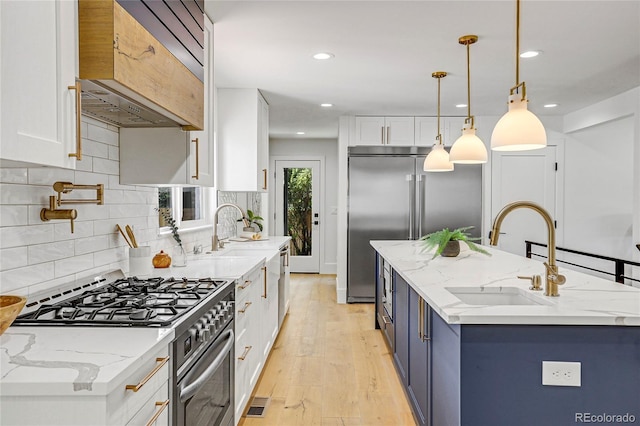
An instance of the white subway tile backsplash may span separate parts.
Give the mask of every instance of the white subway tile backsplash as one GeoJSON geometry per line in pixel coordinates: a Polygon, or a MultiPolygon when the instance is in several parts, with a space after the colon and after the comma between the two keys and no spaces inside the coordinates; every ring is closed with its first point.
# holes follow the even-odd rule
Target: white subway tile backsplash
{"type": "Polygon", "coordinates": [[[106,189],[104,195],[105,201],[104,199],[105,204],[123,204],[125,201],[124,195],[122,190],[118,190],[106,189]]]}
{"type": "Polygon", "coordinates": [[[127,259],[128,253],[124,247],[119,248],[115,248],[104,250],[99,251],[94,253],[94,263],[96,267],[102,266],[121,261],[125,261],[127,259]]]}
{"type": "Polygon", "coordinates": [[[93,171],[96,173],[115,175],[119,175],[119,162],[112,160],[100,158],[93,158],[93,171]]]}
{"type": "Polygon", "coordinates": [[[107,206],[109,209],[109,217],[114,219],[132,217],[142,217],[146,218],[149,214],[149,206],[145,205],[136,205],[124,204],[122,205],[111,205],[107,206]]]}
{"type": "Polygon", "coordinates": [[[34,264],[43,263],[70,257],[74,256],[74,242],[70,240],[68,241],[64,241],[45,244],[32,245],[28,247],[28,264],[34,264]]]}
{"type": "Polygon", "coordinates": [[[109,149],[110,145],[103,143],[98,142],[87,139],[83,139],[83,155],[94,157],[103,158],[109,158],[109,149]]]}
{"type": "Polygon", "coordinates": [[[26,168],[2,168],[0,171],[0,182],[5,183],[21,183],[26,184],[28,181],[28,172],[26,168]]]}
{"type": "Polygon", "coordinates": [[[103,184],[106,188],[108,180],[108,177],[104,175],[88,172],[81,171],[75,170],[75,179],[73,183],[85,185],[92,185],[103,184]]]}
{"type": "Polygon", "coordinates": [[[122,203],[129,204],[153,204],[153,194],[148,192],[136,191],[123,191],[122,203]]]}
{"type": "Polygon", "coordinates": [[[54,228],[50,225],[37,225],[33,226],[26,226],[6,227],[0,228],[0,248],[5,248],[23,246],[34,244],[53,242],[54,238],[54,228]]]}
{"type": "Polygon", "coordinates": [[[28,222],[28,210],[27,206],[21,205],[0,205],[0,227],[11,226],[26,225],[28,222]]]}
{"type": "Polygon", "coordinates": [[[78,255],[90,253],[108,249],[110,246],[109,241],[111,236],[105,235],[98,236],[90,237],[86,238],[82,238],[75,241],[74,251],[75,255],[78,255]]]}
{"type": "Polygon", "coordinates": [[[80,221],[74,221],[74,233],[71,234],[70,221],[62,220],[54,224],[54,241],[71,240],[93,236],[94,225],[93,221],[84,222],[80,221]]]}
{"type": "Polygon", "coordinates": [[[74,175],[74,171],[65,169],[51,168],[41,167],[43,168],[32,168],[28,169],[28,181],[29,185],[40,185],[50,187],[52,194],[55,194],[52,187],[56,181],[69,182],[73,182],[74,175]]]}
{"type": "MultiPolygon", "coordinates": [[[[79,279],[117,269],[128,270],[128,247],[116,229],[115,224],[132,226],[139,244],[151,246],[153,254],[163,250],[168,251],[176,244],[170,234],[158,235],[158,217],[153,208],[157,206],[158,188],[152,187],[119,184],[118,128],[84,116],[81,126],[84,142],[84,160],[76,162],[76,170],[49,168],[0,168],[0,292],[29,295],[46,290],[54,289],[79,279]],[[61,208],[76,209],[78,214],[73,235],[68,220],[40,221],[40,210],[48,205],[48,196],[55,195],[52,186],[55,181],[69,181],[75,184],[92,185],[105,184],[105,205],[85,204],[67,204],[61,208]]],[[[193,244],[210,244],[211,229],[182,234],[185,247],[192,250],[193,244]]],[[[62,199],[95,199],[95,190],[74,190],[62,199]]]]}
{"type": "Polygon", "coordinates": [[[49,196],[55,194],[52,187],[40,186],[34,186],[14,184],[0,184],[0,204],[4,205],[11,204],[37,204],[48,205],[49,196]]]}
{"type": "Polygon", "coordinates": [[[64,259],[58,260],[54,262],[55,268],[55,273],[54,277],[58,277],[68,275],[75,273],[82,273],[94,267],[94,256],[92,253],[83,255],[71,257],[64,259]]]}
{"type": "Polygon", "coordinates": [[[0,272],[0,281],[2,284],[2,293],[10,293],[18,289],[24,289],[30,286],[50,279],[54,277],[54,266],[53,262],[39,264],[13,269],[0,272]]]}
{"type": "Polygon", "coordinates": [[[27,249],[26,245],[21,247],[17,247],[5,249],[0,250],[0,270],[12,269],[28,265],[27,249]]]}
{"type": "Polygon", "coordinates": [[[83,157],[81,161],[76,161],[76,171],[87,171],[89,172],[93,170],[93,166],[92,159],[93,158],[84,156],[83,157]]]}
{"type": "Polygon", "coordinates": [[[119,148],[120,147],[116,146],[109,145],[108,152],[108,158],[112,160],[116,160],[119,161],[119,148]]]}
{"type": "Polygon", "coordinates": [[[98,124],[89,126],[85,137],[93,141],[105,143],[111,145],[118,146],[118,133],[105,127],[101,127],[102,123],[98,124]]]}

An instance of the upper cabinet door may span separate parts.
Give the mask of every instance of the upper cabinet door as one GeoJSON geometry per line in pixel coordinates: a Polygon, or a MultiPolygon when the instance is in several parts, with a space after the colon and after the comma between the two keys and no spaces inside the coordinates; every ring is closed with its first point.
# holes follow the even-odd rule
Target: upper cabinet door
{"type": "Polygon", "coordinates": [[[218,149],[218,162],[219,168],[217,188],[224,191],[254,191],[263,192],[268,191],[268,154],[269,111],[268,105],[258,89],[234,89],[218,88],[217,93],[218,117],[217,135],[218,149]]]}
{"type": "Polygon", "coordinates": [[[355,141],[350,141],[350,145],[389,145],[410,146],[414,145],[414,117],[381,117],[357,116],[355,119],[356,126],[355,131],[355,141]]]}
{"type": "MultiPolygon", "coordinates": [[[[417,146],[432,147],[436,142],[436,138],[438,131],[437,117],[415,117],[415,145],[417,146]]],[[[441,133],[444,139],[443,129],[441,126],[441,133]]]]}
{"type": "Polygon", "coordinates": [[[0,1],[0,53],[2,68],[0,75],[1,113],[0,165],[5,166],[40,165],[68,168],[75,168],[76,159],[68,154],[76,153],[76,107],[76,92],[68,87],[75,87],[77,72],[77,1],[0,1]]]}
{"type": "Polygon", "coordinates": [[[389,145],[410,146],[414,145],[414,117],[385,117],[385,144],[389,145]]]}
{"type": "Polygon", "coordinates": [[[214,186],[215,175],[214,138],[215,133],[214,124],[214,96],[215,92],[214,85],[213,23],[205,14],[204,19],[204,121],[204,131],[191,131],[190,134],[189,179],[191,184],[211,187],[214,186]]]}
{"type": "Polygon", "coordinates": [[[366,117],[356,117],[355,140],[349,145],[380,145],[384,144],[385,136],[385,121],[384,117],[366,117]]]}

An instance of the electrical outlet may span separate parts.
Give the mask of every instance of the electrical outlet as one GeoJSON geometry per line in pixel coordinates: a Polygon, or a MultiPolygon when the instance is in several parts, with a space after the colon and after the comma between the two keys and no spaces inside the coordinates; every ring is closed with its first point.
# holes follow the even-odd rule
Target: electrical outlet
{"type": "Polygon", "coordinates": [[[542,361],[542,384],[549,386],[568,386],[581,387],[581,362],[576,362],[542,361]]]}

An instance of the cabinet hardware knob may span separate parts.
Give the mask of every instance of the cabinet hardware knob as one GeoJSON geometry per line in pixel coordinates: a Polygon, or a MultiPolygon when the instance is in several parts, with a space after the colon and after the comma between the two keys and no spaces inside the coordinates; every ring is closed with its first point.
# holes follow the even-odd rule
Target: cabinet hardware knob
{"type": "Polygon", "coordinates": [[[155,404],[156,407],[160,407],[156,412],[152,418],[147,422],[146,426],[152,426],[156,421],[169,404],[170,400],[168,398],[165,402],[160,401],[156,401],[155,404]]]}

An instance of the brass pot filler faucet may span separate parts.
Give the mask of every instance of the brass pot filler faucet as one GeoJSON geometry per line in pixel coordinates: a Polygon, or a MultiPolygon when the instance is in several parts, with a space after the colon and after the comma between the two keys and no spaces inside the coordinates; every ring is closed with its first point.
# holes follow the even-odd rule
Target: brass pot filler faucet
{"type": "Polygon", "coordinates": [[[544,262],[546,270],[544,296],[559,297],[558,286],[566,283],[566,277],[558,273],[558,268],[556,264],[555,241],[555,229],[553,221],[549,213],[542,207],[534,203],[526,201],[516,201],[505,206],[498,214],[494,220],[490,237],[490,244],[494,246],[497,245],[502,222],[507,215],[514,210],[521,208],[528,208],[540,214],[544,219],[547,226],[548,236],[548,262],[544,262]]]}
{"type": "Polygon", "coordinates": [[[104,184],[90,185],[78,185],[68,182],[55,182],[52,189],[57,192],[57,196],[49,196],[49,208],[43,208],[40,213],[40,217],[42,221],[47,221],[57,219],[70,220],[72,234],[74,231],[74,221],[77,217],[77,209],[58,209],[58,207],[64,204],[91,204],[104,205],[104,184]],[[62,199],[62,194],[70,193],[73,189],[80,190],[96,190],[96,199],[62,199]]]}

